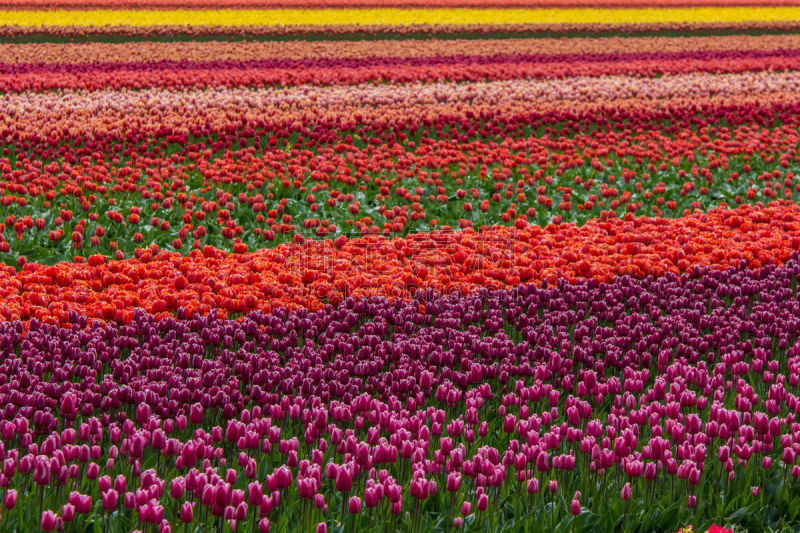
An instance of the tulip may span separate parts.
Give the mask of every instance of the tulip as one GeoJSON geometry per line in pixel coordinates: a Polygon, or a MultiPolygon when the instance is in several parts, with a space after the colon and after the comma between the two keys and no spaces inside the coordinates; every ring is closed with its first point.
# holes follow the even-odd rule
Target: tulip
{"type": "Polygon", "coordinates": [[[193,522],[193,512],[194,502],[190,502],[186,501],[181,506],[180,515],[180,519],[183,523],[187,524],[193,522]]]}
{"type": "Polygon", "coordinates": [[[98,487],[101,493],[105,492],[111,489],[112,485],[111,476],[106,475],[98,478],[98,487]]]}
{"type": "Polygon", "coordinates": [[[103,510],[107,511],[112,511],[116,509],[118,502],[118,494],[115,490],[111,489],[101,494],[103,510]]]}
{"type": "Polygon", "coordinates": [[[461,482],[461,476],[454,472],[449,474],[447,478],[446,489],[449,492],[458,492],[461,482]]]}
{"type": "Polygon", "coordinates": [[[53,511],[47,510],[42,513],[40,523],[41,530],[45,532],[49,532],[53,531],[56,527],[57,523],[57,516],[53,511]]]}
{"type": "Polygon", "coordinates": [[[581,512],[581,508],[580,503],[577,499],[573,499],[571,502],[570,507],[570,511],[572,515],[576,516],[580,514],[581,512]]]}
{"type": "Polygon", "coordinates": [[[261,503],[263,496],[263,492],[261,483],[257,482],[251,482],[248,486],[248,501],[250,505],[259,506],[261,503]]]}
{"type": "Polygon", "coordinates": [[[349,500],[349,510],[350,514],[359,514],[361,510],[362,503],[360,498],[356,496],[352,496],[349,500]]]}
{"type": "Polygon", "coordinates": [[[202,424],[204,412],[203,406],[199,403],[196,403],[191,406],[189,417],[189,421],[193,424],[198,425],[202,424]]]}
{"type": "Polygon", "coordinates": [[[485,494],[481,494],[478,498],[477,503],[477,507],[478,511],[483,512],[487,510],[489,501],[488,500],[488,496],[485,494]]]}
{"type": "Polygon", "coordinates": [[[15,508],[17,501],[17,489],[8,489],[4,497],[3,502],[3,507],[7,510],[11,510],[15,508]]]}
{"type": "Polygon", "coordinates": [[[352,487],[353,481],[352,477],[348,469],[344,468],[340,468],[336,474],[335,487],[338,492],[343,492],[345,493],[350,491],[352,487]]]}
{"type": "Polygon", "coordinates": [[[75,511],[76,513],[76,508],[71,503],[67,503],[62,506],[61,514],[61,518],[63,522],[67,523],[71,523],[74,519],[75,511]]]}
{"type": "Polygon", "coordinates": [[[186,485],[184,477],[179,476],[170,481],[170,497],[177,500],[182,498],[185,490],[186,485]]]}

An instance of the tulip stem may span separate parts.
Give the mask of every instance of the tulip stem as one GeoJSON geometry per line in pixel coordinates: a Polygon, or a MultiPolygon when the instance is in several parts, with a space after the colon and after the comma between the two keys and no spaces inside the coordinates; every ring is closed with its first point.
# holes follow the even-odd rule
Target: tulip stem
{"type": "Polygon", "coordinates": [[[625,529],[627,515],[628,507],[628,501],[625,502],[625,507],[623,515],[623,519],[622,523],[621,530],[624,533],[625,529]]]}

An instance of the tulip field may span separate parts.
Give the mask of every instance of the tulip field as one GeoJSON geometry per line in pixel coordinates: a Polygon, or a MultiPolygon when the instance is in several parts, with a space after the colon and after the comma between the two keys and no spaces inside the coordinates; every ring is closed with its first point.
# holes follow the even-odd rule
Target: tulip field
{"type": "Polygon", "coordinates": [[[800,528],[800,0],[509,0],[0,0],[0,532],[155,533],[547,532],[786,533],[800,528]]]}

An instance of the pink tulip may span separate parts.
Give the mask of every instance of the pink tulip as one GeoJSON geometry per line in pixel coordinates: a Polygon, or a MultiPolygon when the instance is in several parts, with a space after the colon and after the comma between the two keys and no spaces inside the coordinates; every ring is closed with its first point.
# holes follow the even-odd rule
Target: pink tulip
{"type": "Polygon", "coordinates": [[[359,514],[361,510],[362,503],[360,498],[356,496],[352,496],[349,500],[349,510],[350,514],[359,514]]]}
{"type": "Polygon", "coordinates": [[[98,487],[101,493],[107,491],[111,489],[112,483],[111,476],[106,475],[98,478],[98,487]]]}
{"type": "Polygon", "coordinates": [[[458,492],[461,482],[461,477],[458,473],[454,472],[448,475],[446,485],[446,490],[449,492],[458,492]]]}
{"type": "Polygon", "coordinates": [[[179,476],[170,481],[170,497],[177,500],[182,498],[186,487],[186,483],[184,477],[179,476]]]}
{"type": "Polygon", "coordinates": [[[486,494],[481,494],[478,498],[477,503],[477,507],[478,511],[483,512],[487,510],[489,502],[488,497],[486,494]]]}
{"type": "Polygon", "coordinates": [[[579,515],[581,512],[581,508],[579,500],[575,499],[574,498],[571,502],[570,509],[571,514],[575,516],[579,515]]]}
{"type": "Polygon", "coordinates": [[[55,529],[58,522],[57,515],[53,511],[47,510],[42,513],[41,517],[40,526],[43,531],[48,533],[53,531],[55,529]]]}
{"type": "Polygon", "coordinates": [[[17,490],[13,489],[8,489],[5,495],[3,500],[3,504],[4,508],[8,510],[12,510],[16,506],[17,500],[17,490]]]}
{"type": "Polygon", "coordinates": [[[338,492],[348,492],[351,490],[353,482],[352,476],[347,468],[339,468],[336,477],[335,487],[338,492]]]}
{"type": "Polygon", "coordinates": [[[190,502],[186,501],[181,505],[180,516],[180,520],[184,523],[191,523],[193,520],[193,512],[194,502],[190,502]]]}
{"type": "Polygon", "coordinates": [[[203,420],[204,412],[203,406],[199,403],[194,403],[190,409],[189,420],[192,424],[197,425],[201,424],[203,420]]]}
{"type": "Polygon", "coordinates": [[[121,494],[126,492],[127,486],[126,488],[127,482],[125,476],[119,475],[115,477],[114,484],[114,488],[117,492],[121,494]]]}
{"type": "Polygon", "coordinates": [[[251,505],[258,506],[260,505],[263,497],[263,491],[261,483],[253,481],[248,486],[248,501],[251,505]]]}
{"type": "Polygon", "coordinates": [[[117,491],[111,489],[101,494],[103,509],[106,511],[112,511],[116,509],[118,502],[118,495],[117,491]]]}
{"type": "Polygon", "coordinates": [[[62,506],[61,514],[61,518],[63,522],[70,523],[73,521],[76,509],[72,504],[68,503],[62,506]]]}

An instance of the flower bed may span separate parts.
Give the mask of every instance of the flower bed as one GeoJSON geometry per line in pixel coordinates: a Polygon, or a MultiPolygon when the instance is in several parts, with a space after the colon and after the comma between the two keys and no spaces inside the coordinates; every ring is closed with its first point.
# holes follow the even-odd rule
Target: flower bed
{"type": "Polygon", "coordinates": [[[787,0],[664,0],[656,8],[636,0],[436,0],[251,0],[0,0],[0,532],[185,532],[516,531],[536,532],[793,531],[800,527],[800,392],[800,205],[800,96],[800,7],[787,0]]]}

